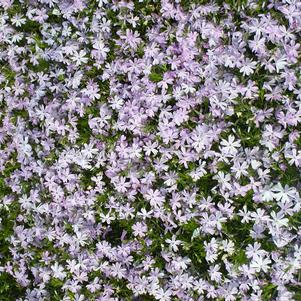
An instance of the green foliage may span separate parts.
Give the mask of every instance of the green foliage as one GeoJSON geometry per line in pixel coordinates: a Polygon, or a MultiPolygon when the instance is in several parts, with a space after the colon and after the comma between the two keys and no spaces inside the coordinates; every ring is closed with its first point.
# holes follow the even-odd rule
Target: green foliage
{"type": "Polygon", "coordinates": [[[87,115],[86,115],[83,117],[79,118],[77,125],[77,129],[79,134],[79,137],[77,141],[78,144],[84,144],[89,143],[90,139],[91,134],[92,136],[92,131],[89,126],[89,119],[87,115]]]}
{"type": "Polygon", "coordinates": [[[201,193],[205,196],[211,195],[212,189],[214,187],[219,183],[215,180],[214,180],[212,175],[210,174],[208,174],[202,177],[198,180],[197,179],[196,185],[201,193]]]}
{"type": "MultiPolygon", "coordinates": [[[[0,70],[1,74],[5,77],[5,82],[9,85],[13,83],[15,79],[16,73],[7,66],[2,66],[2,64],[0,64],[1,68],[0,70]]],[[[0,85],[1,87],[3,84],[0,85]]]]}
{"type": "Polygon", "coordinates": [[[152,119],[147,123],[146,123],[144,127],[144,131],[147,133],[150,133],[155,132],[158,126],[158,121],[156,119],[152,119]]]}
{"type": "Polygon", "coordinates": [[[281,171],[281,182],[283,185],[287,185],[291,186],[295,185],[299,182],[301,178],[301,174],[300,169],[299,169],[294,165],[292,166],[287,164],[285,172],[281,171]]]}
{"type": "MultiPolygon", "coordinates": [[[[197,274],[200,275],[204,274],[208,271],[209,267],[209,266],[205,258],[206,254],[204,247],[204,238],[202,237],[198,237],[192,241],[188,242],[185,242],[183,246],[183,252],[182,250],[183,255],[188,257],[191,261],[192,270],[197,274]]],[[[181,238],[184,239],[184,237],[181,238]]]]}
{"type": "Polygon", "coordinates": [[[185,173],[180,173],[179,175],[179,179],[177,181],[177,185],[178,189],[184,189],[191,185],[192,183],[193,185],[193,182],[191,177],[187,172],[185,173]]]}
{"type": "Polygon", "coordinates": [[[301,211],[298,212],[289,217],[289,221],[290,225],[296,228],[297,230],[301,225],[301,211]]]}
{"type": "Polygon", "coordinates": [[[276,295],[276,291],[277,285],[275,285],[271,283],[268,284],[263,287],[262,300],[264,301],[268,301],[272,300],[275,296],[276,295]]]}
{"type": "Polygon", "coordinates": [[[247,4],[248,0],[223,0],[221,1],[216,1],[221,5],[223,3],[229,4],[232,9],[239,10],[243,8],[247,4]]]}
{"type": "MultiPolygon", "coordinates": [[[[15,201],[9,204],[7,209],[3,208],[0,211],[1,220],[0,227],[0,244],[1,248],[0,255],[0,265],[4,264],[7,260],[11,260],[11,254],[9,248],[9,237],[13,234],[13,230],[15,223],[16,218],[19,212],[19,204],[15,201]]],[[[5,272],[0,273],[0,301],[13,301],[20,297],[24,295],[24,290],[16,281],[11,275],[5,272]]],[[[4,183],[4,179],[0,178],[0,196],[8,194],[10,190],[4,183]]]]}
{"type": "Polygon", "coordinates": [[[25,288],[22,288],[11,275],[5,272],[1,273],[0,274],[0,301],[14,301],[18,298],[20,298],[24,297],[25,293],[25,288]]]}
{"type": "Polygon", "coordinates": [[[187,222],[188,223],[183,224],[181,228],[183,232],[183,237],[184,239],[188,237],[190,238],[194,230],[195,230],[199,227],[199,223],[194,219],[192,219],[187,222]]]}
{"type": "Polygon", "coordinates": [[[48,70],[50,66],[50,62],[43,59],[40,59],[38,65],[32,65],[31,68],[33,71],[37,72],[41,72],[45,71],[44,72],[48,70]]]}
{"type": "Polygon", "coordinates": [[[19,117],[23,119],[28,119],[29,115],[27,110],[23,109],[21,110],[13,110],[12,113],[13,115],[11,119],[14,124],[16,124],[18,117],[19,117]]]}
{"type": "Polygon", "coordinates": [[[247,262],[247,257],[244,251],[245,250],[240,249],[236,249],[234,254],[231,257],[232,262],[235,264],[239,266],[243,264],[246,264],[247,262]]]}
{"type": "Polygon", "coordinates": [[[121,244],[121,238],[120,240],[123,231],[126,231],[128,234],[129,235],[131,234],[132,230],[131,228],[134,222],[129,220],[115,220],[111,222],[110,229],[106,236],[106,240],[108,241],[114,246],[121,244]]]}
{"type": "Polygon", "coordinates": [[[156,73],[152,73],[149,75],[149,79],[153,82],[158,82],[162,81],[163,78],[161,74],[156,73]]]}
{"type": "Polygon", "coordinates": [[[62,285],[63,287],[64,282],[59,279],[55,278],[52,278],[48,284],[46,285],[47,289],[50,294],[50,301],[61,301],[64,295],[62,289],[62,285]]]}
{"type": "Polygon", "coordinates": [[[301,301],[301,287],[299,286],[293,286],[291,289],[291,290],[294,294],[294,296],[293,300],[296,301],[301,301]]]}
{"type": "Polygon", "coordinates": [[[142,294],[144,295],[139,295],[141,296],[131,298],[131,301],[156,301],[156,299],[148,294],[142,294]]]}
{"type": "Polygon", "coordinates": [[[168,69],[166,64],[162,65],[159,65],[153,66],[151,70],[151,74],[149,75],[149,79],[153,82],[158,82],[162,81],[164,72],[166,72],[168,69]]]}
{"type": "Polygon", "coordinates": [[[20,29],[24,32],[29,33],[34,33],[34,32],[38,33],[40,32],[41,24],[38,23],[38,22],[31,20],[29,20],[28,18],[26,23],[22,25],[20,29]]]}
{"type": "Polygon", "coordinates": [[[242,145],[245,147],[252,147],[258,144],[261,138],[261,132],[260,128],[256,127],[256,126],[253,120],[255,115],[252,113],[250,103],[246,103],[240,100],[239,99],[236,105],[235,103],[234,110],[235,114],[234,114],[228,118],[230,122],[234,125],[236,131],[235,134],[240,140],[242,145]]]}
{"type": "Polygon", "coordinates": [[[239,246],[239,248],[241,248],[248,244],[252,242],[252,240],[250,236],[251,225],[246,223],[242,224],[240,219],[237,215],[236,217],[232,219],[227,221],[227,222],[222,224],[223,231],[227,236],[233,240],[235,244],[239,246]]]}

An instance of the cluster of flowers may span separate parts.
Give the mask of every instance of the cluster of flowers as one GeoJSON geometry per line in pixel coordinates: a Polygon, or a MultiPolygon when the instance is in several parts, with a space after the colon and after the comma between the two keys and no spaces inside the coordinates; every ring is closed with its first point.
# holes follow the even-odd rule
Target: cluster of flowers
{"type": "Polygon", "coordinates": [[[61,300],[65,301],[172,300],[187,301],[202,300],[249,301],[266,300],[289,301],[301,298],[301,201],[299,192],[301,185],[301,66],[300,62],[301,18],[301,2],[297,0],[246,1],[240,6],[239,1],[149,0],[122,1],[111,0],[0,0],[0,198],[0,299],[24,301],[61,300]]]}

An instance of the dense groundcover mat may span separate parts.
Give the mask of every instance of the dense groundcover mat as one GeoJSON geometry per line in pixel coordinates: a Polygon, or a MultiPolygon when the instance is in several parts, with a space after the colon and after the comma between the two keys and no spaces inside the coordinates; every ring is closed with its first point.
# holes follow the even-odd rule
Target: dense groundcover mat
{"type": "Polygon", "coordinates": [[[301,140],[301,0],[252,1],[167,1],[136,0],[132,1],[90,0],[0,0],[0,301],[37,301],[194,301],[301,300],[301,202],[300,198],[301,140]]]}

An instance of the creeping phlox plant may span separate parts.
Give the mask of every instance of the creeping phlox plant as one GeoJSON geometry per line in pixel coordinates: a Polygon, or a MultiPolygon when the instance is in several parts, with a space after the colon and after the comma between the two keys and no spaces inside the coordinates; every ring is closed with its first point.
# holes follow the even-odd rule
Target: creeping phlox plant
{"type": "Polygon", "coordinates": [[[119,1],[108,0],[0,0],[0,218],[0,301],[54,301],[208,301],[212,300],[239,301],[301,300],[301,202],[300,198],[301,174],[301,46],[301,0],[252,1],[152,0],[119,1]]]}

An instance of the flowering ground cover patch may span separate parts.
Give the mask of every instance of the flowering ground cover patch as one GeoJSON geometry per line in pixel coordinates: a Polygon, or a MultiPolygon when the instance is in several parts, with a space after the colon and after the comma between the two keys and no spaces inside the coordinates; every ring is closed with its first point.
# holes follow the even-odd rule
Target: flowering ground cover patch
{"type": "Polygon", "coordinates": [[[0,301],[202,301],[282,301],[301,300],[301,176],[301,66],[300,62],[301,20],[301,0],[252,1],[160,0],[0,0],[0,301]]]}

